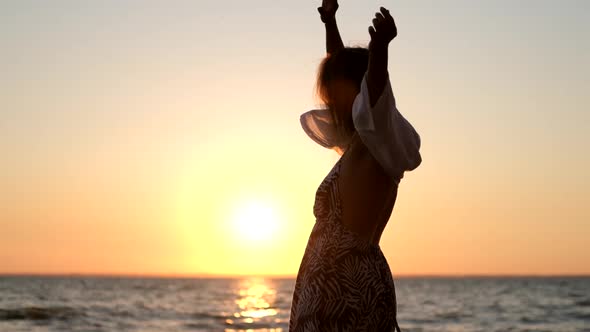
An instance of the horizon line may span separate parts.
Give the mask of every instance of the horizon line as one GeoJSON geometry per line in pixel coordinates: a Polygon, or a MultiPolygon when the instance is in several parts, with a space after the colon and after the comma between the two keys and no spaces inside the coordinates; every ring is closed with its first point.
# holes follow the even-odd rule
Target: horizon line
{"type": "MultiPolygon", "coordinates": [[[[196,274],[184,274],[130,273],[44,273],[22,272],[8,273],[0,272],[0,277],[53,277],[57,278],[62,277],[76,278],[76,277],[99,278],[127,278],[132,279],[136,278],[157,279],[242,279],[253,278],[276,279],[295,279],[297,274],[272,274],[264,275],[246,274],[242,275],[238,274],[210,274],[206,273],[196,274]]],[[[394,275],[394,279],[429,278],[447,278],[452,279],[471,278],[590,278],[590,273],[572,274],[537,274],[533,273],[529,274],[519,273],[514,274],[398,274],[394,275]]]]}

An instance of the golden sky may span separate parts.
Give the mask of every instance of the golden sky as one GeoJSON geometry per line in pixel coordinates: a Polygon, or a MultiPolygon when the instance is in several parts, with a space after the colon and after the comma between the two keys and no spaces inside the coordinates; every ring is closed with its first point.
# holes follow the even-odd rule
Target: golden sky
{"type": "MultiPolygon", "coordinates": [[[[315,72],[323,54],[323,30],[313,2],[294,1],[287,3],[266,0],[221,2],[210,0],[194,2],[96,2],[59,1],[46,4],[19,2],[0,5],[0,36],[4,46],[0,60],[0,257],[0,273],[54,273],[236,275],[295,275],[314,221],[312,211],[315,190],[339,156],[314,144],[299,127],[299,114],[317,105],[313,93],[315,72]]],[[[400,109],[421,134],[423,163],[416,171],[407,173],[401,184],[397,204],[380,244],[395,274],[590,274],[590,153],[589,79],[590,75],[590,12],[588,2],[496,2],[485,4],[459,0],[426,5],[404,0],[388,4],[401,31],[390,49],[390,73],[400,109]]],[[[341,0],[340,24],[347,45],[366,45],[371,15],[381,2],[341,0]]]]}

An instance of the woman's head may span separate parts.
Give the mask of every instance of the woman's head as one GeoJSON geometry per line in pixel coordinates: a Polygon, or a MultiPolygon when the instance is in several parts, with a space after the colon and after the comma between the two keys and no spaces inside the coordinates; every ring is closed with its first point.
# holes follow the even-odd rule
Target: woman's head
{"type": "Polygon", "coordinates": [[[345,134],[351,134],[354,130],[354,126],[352,120],[352,107],[356,96],[359,92],[363,78],[367,70],[368,64],[369,52],[367,48],[345,48],[333,54],[327,56],[322,62],[319,67],[317,83],[317,92],[320,99],[329,109],[334,121],[345,134]]]}

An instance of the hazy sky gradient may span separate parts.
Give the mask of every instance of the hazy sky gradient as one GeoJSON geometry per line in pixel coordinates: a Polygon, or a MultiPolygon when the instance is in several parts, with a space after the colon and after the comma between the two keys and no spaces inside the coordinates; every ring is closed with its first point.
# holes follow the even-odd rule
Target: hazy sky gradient
{"type": "MultiPolygon", "coordinates": [[[[313,144],[299,127],[299,114],[315,106],[314,87],[317,66],[324,55],[324,30],[315,9],[322,1],[205,1],[0,1],[0,272],[69,273],[241,274],[295,274],[313,223],[312,207],[315,189],[337,159],[337,154],[313,144]],[[273,207],[278,225],[274,237],[256,242],[235,232],[235,214],[250,201],[273,207]]],[[[590,274],[590,111],[590,1],[364,1],[340,0],[339,24],[346,45],[367,45],[370,20],[380,4],[390,8],[399,27],[399,37],[391,44],[390,73],[401,112],[412,122],[421,135],[423,164],[403,179],[397,204],[381,244],[395,274],[590,274]]]]}

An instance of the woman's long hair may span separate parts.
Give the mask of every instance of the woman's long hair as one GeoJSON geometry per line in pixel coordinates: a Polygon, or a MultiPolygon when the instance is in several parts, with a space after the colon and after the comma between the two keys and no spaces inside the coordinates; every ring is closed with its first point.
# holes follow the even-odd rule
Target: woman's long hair
{"type": "Polygon", "coordinates": [[[327,56],[321,63],[319,67],[316,88],[317,95],[322,103],[330,110],[333,120],[339,130],[342,130],[344,135],[350,135],[354,130],[351,113],[345,112],[336,112],[332,106],[332,100],[338,96],[330,96],[328,86],[333,82],[337,80],[345,80],[353,83],[360,92],[361,83],[368,67],[369,52],[367,48],[357,47],[346,47],[335,53],[327,56]]]}

